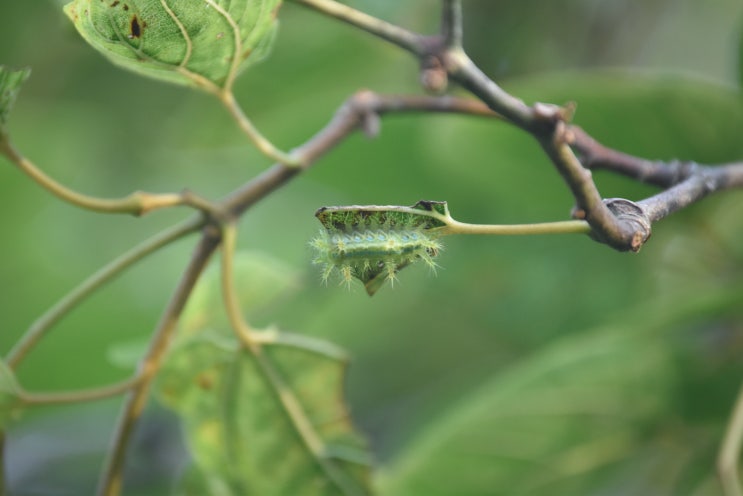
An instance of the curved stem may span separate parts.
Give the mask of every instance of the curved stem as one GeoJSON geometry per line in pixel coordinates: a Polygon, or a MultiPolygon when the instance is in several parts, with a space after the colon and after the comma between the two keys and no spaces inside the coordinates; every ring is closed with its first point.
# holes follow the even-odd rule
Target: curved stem
{"type": "Polygon", "coordinates": [[[252,330],[244,319],[242,315],[234,281],[234,253],[236,245],[237,228],[234,222],[223,226],[222,237],[223,240],[221,248],[221,276],[222,294],[226,312],[232,328],[238,338],[242,343],[244,347],[254,353],[258,351],[260,347],[258,341],[254,339],[252,330]]]}
{"type": "Polygon", "coordinates": [[[19,394],[19,398],[22,403],[27,406],[49,405],[75,403],[99,400],[118,395],[130,390],[136,386],[140,380],[140,376],[136,376],[117,383],[101,387],[84,390],[59,392],[32,392],[21,390],[19,394]]]}
{"type": "Polygon", "coordinates": [[[217,94],[218,97],[243,132],[261,152],[272,160],[290,167],[298,167],[302,164],[296,157],[280,150],[257,129],[244,113],[231,91],[227,90],[217,94]]]}
{"type": "Polygon", "coordinates": [[[741,496],[743,492],[741,488],[739,472],[738,468],[741,450],[741,445],[743,441],[743,386],[740,391],[724,437],[717,464],[719,478],[722,485],[725,496],[741,496]]]}
{"type": "Polygon", "coordinates": [[[117,199],[100,198],[81,194],[63,185],[50,177],[29,160],[20,154],[7,139],[0,139],[0,152],[4,155],[24,173],[36,183],[63,201],[85,209],[103,213],[124,213],[136,215],[143,215],[154,210],[183,205],[190,205],[202,209],[209,208],[207,203],[197,198],[191,193],[174,193],[156,194],[137,191],[125,197],[117,199]]]}
{"type": "Polygon", "coordinates": [[[353,481],[331,460],[326,455],[327,446],[316,430],[294,392],[263,350],[261,335],[253,330],[245,320],[239,306],[239,301],[234,282],[234,256],[237,230],[234,222],[223,226],[222,237],[222,267],[221,272],[223,297],[227,313],[233,330],[245,349],[253,357],[265,379],[275,394],[305,447],[326,475],[340,490],[342,494],[351,495],[363,494],[353,481]]]}
{"type": "Polygon", "coordinates": [[[425,51],[423,38],[417,34],[395,25],[374,17],[333,0],[294,0],[295,3],[301,4],[363,30],[400,47],[417,55],[423,55],[425,51]]]}
{"type": "Polygon", "coordinates": [[[130,250],[100,269],[83,282],[60,300],[33,323],[18,343],[11,349],[6,358],[6,362],[11,369],[15,369],[36,344],[50,329],[54,325],[95,291],[126,269],[159,249],[200,228],[204,222],[200,217],[194,217],[156,235],[130,250]]]}
{"type": "Polygon", "coordinates": [[[211,229],[207,229],[200,241],[187,267],[158,324],[146,355],[140,362],[137,375],[141,379],[132,389],[127,399],[117,426],[108,460],[105,465],[97,494],[101,496],[116,496],[120,493],[123,482],[123,470],[127,449],[136,423],[140,417],[145,406],[150,386],[160,366],[184,307],[197,281],[220,242],[219,233],[211,229]]]}
{"type": "Polygon", "coordinates": [[[460,234],[508,235],[564,234],[574,233],[587,234],[591,232],[591,228],[587,222],[582,220],[573,220],[543,223],[525,224],[500,225],[472,224],[459,222],[450,218],[445,227],[440,228],[441,235],[460,234]]]}

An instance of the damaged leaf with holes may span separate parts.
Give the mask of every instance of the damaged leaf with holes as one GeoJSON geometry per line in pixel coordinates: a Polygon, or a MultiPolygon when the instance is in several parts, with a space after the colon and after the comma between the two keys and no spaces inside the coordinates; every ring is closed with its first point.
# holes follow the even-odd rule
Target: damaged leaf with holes
{"type": "Polygon", "coordinates": [[[276,15],[282,1],[278,0],[75,0],[65,6],[64,10],[84,39],[118,66],[156,79],[198,87],[213,92],[228,88],[240,71],[266,56],[272,44],[277,25],[276,15]]]}

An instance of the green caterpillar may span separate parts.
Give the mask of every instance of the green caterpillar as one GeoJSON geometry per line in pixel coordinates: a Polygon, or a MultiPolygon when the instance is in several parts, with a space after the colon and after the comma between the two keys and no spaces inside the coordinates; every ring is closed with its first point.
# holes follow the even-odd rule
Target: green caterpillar
{"type": "Polygon", "coordinates": [[[326,283],[334,272],[338,272],[343,282],[349,284],[353,278],[360,280],[371,297],[386,281],[393,283],[401,269],[420,260],[432,269],[437,268],[433,258],[443,249],[438,239],[438,229],[446,224],[424,212],[435,212],[446,203],[422,201],[411,207],[375,206],[323,207],[314,214],[324,226],[319,235],[309,243],[316,251],[315,264],[322,266],[322,280],[326,283]]]}

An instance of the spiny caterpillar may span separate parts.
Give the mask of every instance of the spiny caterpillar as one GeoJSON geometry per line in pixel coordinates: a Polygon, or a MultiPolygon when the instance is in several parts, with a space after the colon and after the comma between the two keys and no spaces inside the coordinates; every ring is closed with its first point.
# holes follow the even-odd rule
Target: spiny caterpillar
{"type": "Polygon", "coordinates": [[[421,201],[411,207],[375,206],[322,207],[315,214],[323,226],[319,236],[309,243],[318,251],[313,263],[323,266],[322,279],[326,283],[334,271],[339,272],[343,281],[349,284],[353,278],[359,279],[364,285],[367,292],[371,297],[388,279],[393,284],[398,271],[420,259],[433,270],[436,266],[433,259],[443,247],[438,240],[438,230],[446,224],[439,218],[448,214],[445,202],[421,201]]]}

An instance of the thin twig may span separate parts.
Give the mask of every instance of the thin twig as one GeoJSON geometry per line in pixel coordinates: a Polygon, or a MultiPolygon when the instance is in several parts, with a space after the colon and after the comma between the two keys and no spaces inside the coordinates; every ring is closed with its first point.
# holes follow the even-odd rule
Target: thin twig
{"type": "Polygon", "coordinates": [[[426,51],[424,47],[423,38],[419,35],[400,27],[369,15],[333,0],[293,0],[294,2],[308,7],[354,26],[417,55],[423,55],[426,51]]]}
{"type": "Polygon", "coordinates": [[[137,375],[142,378],[130,392],[118,422],[112,443],[112,447],[105,465],[98,490],[99,496],[115,496],[119,494],[123,483],[123,470],[127,449],[136,423],[140,417],[146,403],[150,386],[159,368],[182,311],[198,279],[220,242],[219,233],[216,229],[207,227],[188,265],[157,326],[148,350],[139,365],[137,375]]]}
{"type": "Polygon", "coordinates": [[[196,216],[159,233],[123,254],[93,274],[65,296],[36,320],[6,356],[6,362],[11,369],[16,369],[23,359],[46,334],[51,328],[73,309],[102,286],[110,281],[132,265],[165,246],[199,229],[205,223],[202,218],[196,216]]]}
{"type": "Polygon", "coordinates": [[[26,406],[52,405],[85,402],[104,399],[119,395],[134,388],[140,382],[140,377],[135,376],[120,382],[102,387],[76,391],[52,392],[31,392],[23,390],[19,391],[18,396],[21,403],[26,406]]]}
{"type": "Polygon", "coordinates": [[[4,155],[25,174],[42,187],[55,196],[66,202],[85,209],[103,213],[122,213],[140,216],[155,210],[177,206],[187,205],[205,211],[209,211],[211,207],[209,203],[190,192],[157,194],[138,191],[119,199],[100,198],[81,194],[67,187],[56,181],[42,171],[32,162],[20,154],[6,138],[0,138],[0,152],[4,155]]]}
{"type": "Polygon", "coordinates": [[[217,94],[219,99],[243,132],[258,149],[269,158],[287,166],[296,167],[301,164],[292,154],[288,154],[280,150],[258,130],[244,113],[231,91],[224,91],[217,94]]]}
{"type": "Polygon", "coordinates": [[[236,245],[237,230],[234,223],[229,223],[223,226],[222,234],[221,257],[221,283],[222,295],[225,309],[233,331],[241,342],[244,348],[253,353],[257,352],[261,346],[253,337],[253,332],[250,326],[243,318],[234,280],[234,253],[236,245]]]}
{"type": "Polygon", "coordinates": [[[310,455],[333,484],[345,495],[360,495],[365,494],[352,479],[332,460],[326,456],[326,444],[316,430],[296,395],[266,354],[260,341],[254,338],[254,332],[244,318],[239,306],[239,301],[234,280],[234,253],[236,245],[236,227],[232,222],[223,226],[221,251],[222,259],[222,267],[221,274],[223,299],[232,329],[244,348],[252,357],[280,403],[290,422],[310,455]]]}

